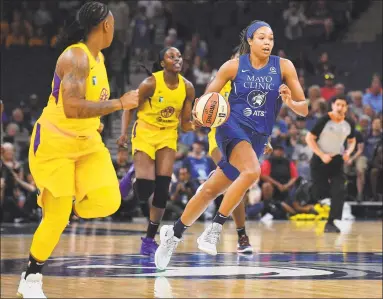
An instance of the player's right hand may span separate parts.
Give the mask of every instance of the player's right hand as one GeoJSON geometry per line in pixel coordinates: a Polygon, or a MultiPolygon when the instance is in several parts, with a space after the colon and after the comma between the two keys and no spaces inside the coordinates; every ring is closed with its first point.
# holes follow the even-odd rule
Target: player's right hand
{"type": "Polygon", "coordinates": [[[120,100],[122,104],[123,110],[131,110],[137,107],[138,107],[139,101],[139,93],[138,89],[134,90],[133,90],[126,93],[120,98],[120,100]]]}
{"type": "Polygon", "coordinates": [[[121,147],[127,148],[128,142],[128,138],[127,134],[124,134],[122,135],[118,138],[116,143],[121,147]]]}
{"type": "Polygon", "coordinates": [[[323,163],[327,164],[331,162],[332,158],[329,154],[324,154],[320,157],[323,162],[323,163]]]}

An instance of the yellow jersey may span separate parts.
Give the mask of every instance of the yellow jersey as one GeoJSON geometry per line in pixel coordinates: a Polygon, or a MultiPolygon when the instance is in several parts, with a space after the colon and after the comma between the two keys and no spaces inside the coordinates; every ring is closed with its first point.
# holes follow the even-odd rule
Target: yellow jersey
{"type": "Polygon", "coordinates": [[[227,100],[228,100],[231,89],[231,81],[228,81],[222,89],[221,88],[220,94],[227,100]]]}
{"type": "Polygon", "coordinates": [[[186,85],[183,77],[179,73],[178,76],[179,83],[177,89],[169,89],[166,84],[164,78],[164,71],[159,71],[154,73],[153,73],[156,83],[155,90],[153,96],[142,104],[138,111],[137,116],[138,120],[144,121],[144,122],[157,127],[166,128],[178,127],[179,121],[179,116],[182,110],[184,102],[186,98],[186,85]]]}
{"type": "MultiPolygon", "coordinates": [[[[100,117],[96,117],[84,119],[77,119],[67,118],[64,112],[62,95],[61,80],[55,72],[52,84],[52,91],[49,98],[47,106],[44,109],[40,119],[43,122],[47,122],[65,133],[78,136],[90,136],[96,133],[100,125],[100,117]]],[[[86,81],[86,89],[85,100],[94,102],[107,101],[110,95],[110,88],[104,61],[104,55],[100,52],[97,60],[93,57],[88,48],[84,43],[77,43],[66,48],[63,53],[72,48],[82,48],[87,55],[89,60],[89,75],[86,81]]]]}

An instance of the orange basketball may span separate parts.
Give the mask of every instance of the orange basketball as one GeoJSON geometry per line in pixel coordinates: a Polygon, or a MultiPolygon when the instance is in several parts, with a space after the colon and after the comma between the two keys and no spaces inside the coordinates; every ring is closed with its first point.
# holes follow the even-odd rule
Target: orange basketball
{"type": "Polygon", "coordinates": [[[212,92],[204,95],[199,98],[195,104],[195,110],[198,121],[202,123],[204,127],[217,127],[223,124],[228,118],[230,114],[230,107],[228,102],[223,96],[216,92],[212,92]]]}

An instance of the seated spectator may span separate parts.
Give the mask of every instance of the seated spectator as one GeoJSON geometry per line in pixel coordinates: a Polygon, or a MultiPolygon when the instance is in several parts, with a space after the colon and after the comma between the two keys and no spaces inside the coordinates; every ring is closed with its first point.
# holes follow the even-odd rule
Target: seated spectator
{"type": "Polygon", "coordinates": [[[321,96],[321,90],[319,85],[313,85],[308,88],[308,99],[310,102],[310,104],[312,104],[318,100],[323,99],[321,96]]]}
{"type": "Polygon", "coordinates": [[[363,98],[363,105],[368,105],[377,113],[381,113],[382,111],[382,103],[383,105],[382,98],[382,87],[380,79],[378,77],[374,77],[373,81],[372,79],[371,85],[369,89],[369,92],[364,95],[363,98]]]}
{"type": "Polygon", "coordinates": [[[197,55],[194,60],[193,72],[194,78],[196,94],[203,94],[207,84],[210,82],[212,75],[212,70],[210,66],[207,61],[201,61],[201,58],[197,55]]]}
{"type": "Polygon", "coordinates": [[[331,73],[326,73],[324,76],[324,87],[321,87],[321,96],[327,101],[329,101],[337,92],[334,86],[334,80],[335,76],[331,73]]]}
{"type": "Polygon", "coordinates": [[[166,209],[167,213],[165,214],[171,213],[171,216],[165,217],[168,219],[178,219],[181,215],[188,202],[195,194],[198,187],[198,183],[196,181],[192,180],[189,172],[187,168],[183,167],[179,169],[178,174],[177,182],[172,184],[170,194],[170,201],[168,201],[166,209]]]}
{"type": "Polygon", "coordinates": [[[45,46],[47,43],[46,36],[45,38],[43,30],[40,26],[39,28],[37,28],[35,33],[29,40],[29,47],[41,46],[45,46]]]}
{"type": "Polygon", "coordinates": [[[45,1],[40,1],[40,3],[39,7],[36,11],[34,15],[34,25],[37,27],[45,27],[52,23],[52,15],[50,11],[46,8],[46,4],[45,1]]]}
{"type": "Polygon", "coordinates": [[[368,161],[372,161],[374,154],[376,148],[378,144],[382,139],[382,126],[381,121],[379,118],[375,118],[372,123],[370,133],[365,137],[364,142],[364,150],[363,154],[366,158],[367,156],[368,161]]]}
{"type": "Polygon", "coordinates": [[[311,179],[310,166],[310,161],[313,154],[312,150],[309,147],[306,142],[305,135],[307,134],[307,130],[302,130],[301,132],[300,130],[298,142],[294,148],[294,150],[292,154],[292,159],[295,163],[297,168],[298,174],[301,177],[305,180],[309,181],[311,179]]]}
{"type": "Polygon", "coordinates": [[[312,186],[312,182],[305,180],[301,180],[294,195],[292,205],[293,209],[298,213],[314,214],[317,215],[318,213],[314,208],[314,207],[317,202],[312,186]]]}
{"type": "Polygon", "coordinates": [[[0,41],[1,45],[4,45],[6,41],[6,38],[9,32],[10,28],[8,21],[5,18],[3,14],[1,15],[0,30],[0,41]]]}
{"type": "Polygon", "coordinates": [[[318,1],[313,1],[307,13],[307,17],[308,19],[306,23],[307,25],[314,26],[319,29],[315,36],[324,36],[325,40],[329,40],[329,39],[333,30],[333,20],[329,10],[327,6],[327,2],[324,0],[316,0],[318,1]]]}
{"type": "Polygon", "coordinates": [[[210,172],[216,168],[215,164],[211,158],[206,156],[206,152],[204,150],[204,144],[199,141],[195,141],[192,146],[192,150],[189,155],[185,158],[184,163],[184,167],[187,168],[193,180],[197,180],[199,184],[201,184],[206,181],[210,172]]]}
{"type": "Polygon", "coordinates": [[[337,83],[335,86],[336,93],[334,94],[337,96],[345,94],[345,88],[344,84],[340,83],[337,83]]]}
{"type": "Polygon", "coordinates": [[[251,216],[261,211],[262,216],[269,214],[272,216],[272,219],[281,220],[285,220],[290,216],[296,214],[295,210],[287,203],[275,197],[275,188],[270,182],[263,183],[261,188],[262,190],[262,199],[261,203],[256,205],[249,209],[248,209],[247,213],[251,216]]]}
{"type": "Polygon", "coordinates": [[[20,132],[22,132],[25,130],[29,133],[27,134],[31,134],[33,126],[24,119],[24,114],[22,109],[21,108],[17,108],[12,111],[12,122],[18,125],[19,127],[20,132]]]}
{"type": "Polygon", "coordinates": [[[26,37],[22,32],[19,26],[15,26],[8,35],[6,39],[6,47],[8,48],[12,46],[25,46],[26,44],[26,37]]]}
{"type": "Polygon", "coordinates": [[[294,149],[297,146],[299,137],[299,132],[297,127],[295,123],[293,123],[289,125],[288,134],[285,145],[285,152],[287,157],[291,157],[294,149]]]}
{"type": "Polygon", "coordinates": [[[261,179],[263,182],[267,182],[271,184],[274,189],[273,198],[280,201],[284,201],[288,199],[289,195],[289,192],[293,187],[298,177],[297,169],[293,161],[291,161],[285,157],[284,147],[280,146],[274,146],[274,149],[272,153],[270,158],[264,161],[261,166],[261,179]]]}
{"type": "MultiPolygon", "coordinates": [[[[357,144],[353,152],[350,156],[349,160],[344,163],[344,171],[346,175],[352,175],[350,176],[356,175],[357,179],[357,201],[359,202],[363,201],[363,194],[365,182],[365,173],[368,166],[368,162],[367,157],[363,155],[364,149],[364,143],[362,134],[355,129],[355,136],[357,144]]],[[[345,149],[347,146],[345,143],[345,149]]]]}
{"type": "Polygon", "coordinates": [[[200,35],[197,33],[192,34],[191,45],[193,52],[196,55],[202,58],[202,59],[206,57],[208,53],[208,47],[206,42],[200,39],[200,35]]]}
{"type": "Polygon", "coordinates": [[[371,165],[372,167],[370,173],[370,177],[371,189],[374,202],[375,201],[380,201],[382,200],[381,193],[383,188],[381,183],[379,184],[378,182],[382,182],[383,176],[383,145],[382,140],[380,140],[378,145],[377,145],[374,153],[372,157],[372,161],[371,165]],[[377,192],[380,191],[380,194],[377,192]]]}
{"type": "Polygon", "coordinates": [[[57,33],[54,35],[52,37],[50,41],[50,45],[53,49],[56,46],[57,40],[60,35],[64,32],[64,27],[62,26],[61,25],[58,29],[57,33]]]}
{"type": "Polygon", "coordinates": [[[331,63],[330,63],[328,54],[327,52],[323,52],[320,57],[318,63],[316,67],[316,73],[320,75],[323,75],[327,73],[332,73],[332,75],[335,71],[335,66],[331,63]]]}
{"type": "Polygon", "coordinates": [[[13,13],[11,26],[11,30],[12,32],[16,31],[20,31],[21,35],[22,35],[27,39],[31,37],[32,35],[33,28],[31,24],[28,20],[24,19],[22,19],[22,15],[20,11],[18,10],[14,10],[13,13]]]}
{"type": "Polygon", "coordinates": [[[350,110],[356,114],[359,118],[362,114],[363,116],[363,103],[362,101],[363,97],[363,93],[360,91],[353,91],[349,93],[349,95],[351,98],[352,102],[349,108],[349,110],[350,110]]]}
{"type": "Polygon", "coordinates": [[[283,18],[285,22],[285,37],[289,40],[295,40],[300,39],[303,35],[303,29],[305,25],[306,19],[306,18],[302,10],[299,6],[299,2],[291,1],[288,8],[283,12],[283,18]]]}

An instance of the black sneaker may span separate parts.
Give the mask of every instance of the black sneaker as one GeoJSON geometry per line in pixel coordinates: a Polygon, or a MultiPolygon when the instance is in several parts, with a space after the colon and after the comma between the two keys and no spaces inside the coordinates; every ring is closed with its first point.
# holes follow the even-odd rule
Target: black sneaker
{"type": "Polygon", "coordinates": [[[237,252],[240,253],[246,253],[250,254],[253,253],[253,249],[249,242],[249,239],[247,235],[244,235],[239,238],[237,246],[237,252]]]}
{"type": "Polygon", "coordinates": [[[336,227],[334,223],[331,223],[327,222],[325,226],[324,232],[335,233],[339,233],[341,232],[337,226],[336,227]]]}

